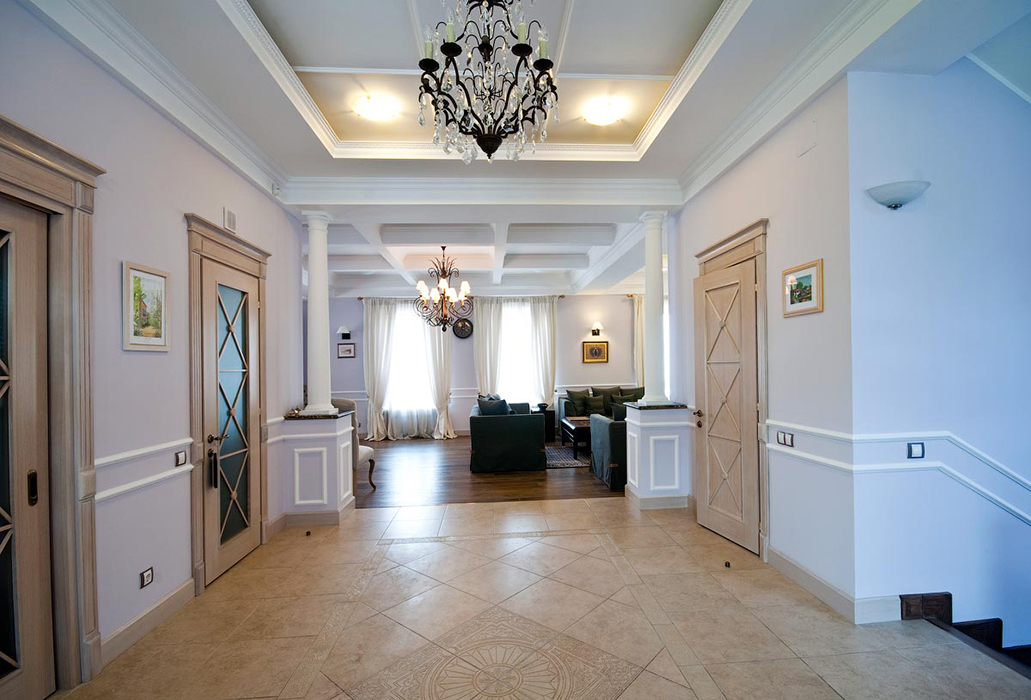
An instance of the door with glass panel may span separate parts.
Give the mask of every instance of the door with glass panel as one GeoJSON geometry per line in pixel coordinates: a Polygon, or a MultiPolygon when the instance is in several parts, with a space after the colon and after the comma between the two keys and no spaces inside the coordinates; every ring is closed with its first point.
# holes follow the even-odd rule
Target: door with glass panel
{"type": "Polygon", "coordinates": [[[205,584],[210,583],[259,545],[260,537],[260,408],[258,282],[256,278],[205,258],[202,263],[203,376],[205,473],[204,478],[204,516],[205,584]]]}
{"type": "Polygon", "coordinates": [[[45,698],[55,690],[55,679],[51,603],[47,397],[47,217],[42,213],[0,198],[0,697],[29,700],[45,698]]]}

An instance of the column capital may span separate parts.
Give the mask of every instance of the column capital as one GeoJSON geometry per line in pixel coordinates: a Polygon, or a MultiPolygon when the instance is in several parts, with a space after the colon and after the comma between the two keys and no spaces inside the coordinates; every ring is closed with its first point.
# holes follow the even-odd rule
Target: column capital
{"type": "Polygon", "coordinates": [[[668,212],[660,210],[650,210],[643,213],[640,217],[640,221],[646,225],[650,223],[656,223],[663,224],[668,217],[668,212]]]}
{"type": "Polygon", "coordinates": [[[311,228],[327,228],[333,219],[326,211],[310,210],[306,210],[301,212],[304,224],[311,228]]]}

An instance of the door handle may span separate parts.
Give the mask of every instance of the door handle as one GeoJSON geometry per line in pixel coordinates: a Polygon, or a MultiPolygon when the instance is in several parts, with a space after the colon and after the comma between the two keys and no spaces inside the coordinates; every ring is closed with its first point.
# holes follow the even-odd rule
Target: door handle
{"type": "Polygon", "coordinates": [[[37,505],[39,499],[38,488],[38,475],[36,470],[29,470],[27,474],[28,500],[29,507],[37,505]]]}
{"type": "Polygon", "coordinates": [[[228,437],[228,433],[217,436],[210,434],[206,437],[208,444],[217,442],[220,443],[228,437]]]}
{"type": "Polygon", "coordinates": [[[209,476],[209,481],[211,488],[219,489],[220,485],[220,458],[217,450],[213,449],[209,449],[207,453],[210,473],[209,476]]]}
{"type": "Polygon", "coordinates": [[[699,409],[693,412],[693,414],[697,417],[703,417],[704,413],[699,409]]]}

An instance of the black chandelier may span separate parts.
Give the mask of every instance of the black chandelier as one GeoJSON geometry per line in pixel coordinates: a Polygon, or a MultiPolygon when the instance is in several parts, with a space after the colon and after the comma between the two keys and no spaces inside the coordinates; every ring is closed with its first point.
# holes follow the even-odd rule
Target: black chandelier
{"type": "Polygon", "coordinates": [[[444,333],[459,320],[471,317],[473,310],[473,301],[470,295],[471,288],[468,281],[462,281],[459,288],[451,287],[451,278],[461,276],[454,259],[446,255],[446,246],[441,246],[442,251],[441,258],[433,261],[432,267],[428,269],[429,276],[437,282],[432,289],[422,279],[416,284],[418,295],[414,302],[415,311],[431,326],[440,327],[444,333]]]}
{"type": "Polygon", "coordinates": [[[427,27],[424,40],[424,56],[419,65],[423,72],[421,77],[419,123],[425,125],[427,107],[432,107],[435,128],[433,143],[443,145],[444,153],[458,152],[468,164],[482,151],[490,161],[506,139],[512,136],[510,158],[518,160],[529,144],[531,151],[547,139],[547,120],[552,114],[557,122],[557,89],[551,71],[554,65],[548,56],[548,34],[539,21],[526,22],[520,0],[457,0],[455,7],[434,30],[427,27]],[[530,62],[535,50],[529,41],[529,34],[535,28],[538,36],[536,59],[530,62]]]}

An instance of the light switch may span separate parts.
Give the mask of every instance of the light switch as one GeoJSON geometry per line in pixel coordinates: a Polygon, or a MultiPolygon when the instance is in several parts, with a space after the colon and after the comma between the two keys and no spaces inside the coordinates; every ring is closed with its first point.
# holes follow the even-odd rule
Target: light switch
{"type": "Polygon", "coordinates": [[[794,437],[793,433],[785,433],[785,444],[790,447],[794,447],[794,437]]]}
{"type": "Polygon", "coordinates": [[[177,467],[186,465],[187,460],[187,453],[184,449],[175,453],[175,466],[177,467]]]}
{"type": "Polygon", "coordinates": [[[925,455],[924,444],[923,442],[915,442],[913,443],[908,443],[908,459],[923,459],[925,455]]]}

